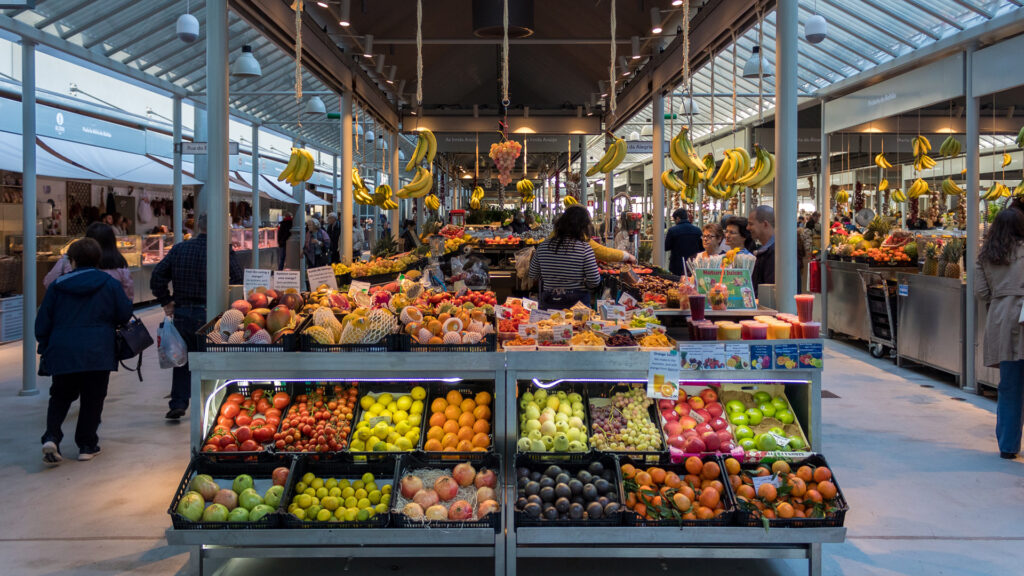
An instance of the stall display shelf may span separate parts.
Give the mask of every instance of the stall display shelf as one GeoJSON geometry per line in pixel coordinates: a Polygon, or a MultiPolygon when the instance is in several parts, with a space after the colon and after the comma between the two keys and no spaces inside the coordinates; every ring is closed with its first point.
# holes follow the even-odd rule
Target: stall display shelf
{"type": "MultiPolygon", "coordinates": [[[[709,527],[705,528],[597,526],[573,529],[550,527],[517,527],[511,506],[515,499],[515,468],[517,417],[517,387],[521,381],[550,384],[558,379],[602,382],[646,379],[649,357],[648,352],[535,352],[429,353],[396,353],[392,354],[356,353],[343,354],[290,352],[221,354],[197,353],[191,355],[193,398],[201,404],[218,404],[228,383],[242,380],[357,380],[361,381],[419,379],[448,381],[455,378],[494,381],[493,448],[504,457],[502,528],[416,529],[397,528],[225,530],[166,531],[169,544],[190,546],[193,572],[202,575],[206,559],[245,557],[389,557],[398,547],[408,557],[493,557],[495,574],[515,575],[517,557],[617,557],[792,558],[808,559],[810,575],[821,574],[821,544],[843,542],[846,528],[771,529],[739,527],[709,527]]],[[[779,382],[785,385],[790,403],[803,425],[812,450],[821,452],[820,369],[787,370],[713,370],[686,372],[680,378],[685,382],[779,382]]],[[[192,446],[198,448],[202,438],[201,409],[192,413],[192,446]]],[[[776,345],[790,342],[821,343],[820,339],[797,341],[764,341],[776,345]]]]}

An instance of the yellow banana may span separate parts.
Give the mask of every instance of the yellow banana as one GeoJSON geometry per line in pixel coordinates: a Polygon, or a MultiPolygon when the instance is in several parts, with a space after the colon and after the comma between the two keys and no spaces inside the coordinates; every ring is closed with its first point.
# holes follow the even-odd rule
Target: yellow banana
{"type": "Polygon", "coordinates": [[[296,148],[292,148],[288,164],[286,166],[278,176],[278,181],[284,181],[290,178],[291,174],[294,172],[300,161],[299,156],[296,152],[296,148]]]}
{"type": "Polygon", "coordinates": [[[879,184],[878,186],[878,190],[883,192],[887,190],[889,187],[889,182],[888,180],[883,178],[879,184]]]}
{"type": "Polygon", "coordinates": [[[426,141],[426,145],[425,158],[428,165],[432,165],[437,151],[437,144],[435,136],[431,130],[427,129],[422,129],[419,133],[426,141]]]}
{"type": "Polygon", "coordinates": [[[1002,157],[1002,167],[1006,167],[1007,166],[1011,163],[1012,159],[1010,154],[1006,153],[1004,153],[1002,157]]]}
{"type": "Polygon", "coordinates": [[[960,187],[953,181],[950,176],[942,181],[941,185],[941,189],[945,194],[953,196],[959,196],[963,194],[964,190],[960,187]]]}
{"type": "Polygon", "coordinates": [[[885,158],[883,153],[880,153],[875,156],[874,161],[875,165],[883,170],[892,168],[891,163],[885,158]]]}

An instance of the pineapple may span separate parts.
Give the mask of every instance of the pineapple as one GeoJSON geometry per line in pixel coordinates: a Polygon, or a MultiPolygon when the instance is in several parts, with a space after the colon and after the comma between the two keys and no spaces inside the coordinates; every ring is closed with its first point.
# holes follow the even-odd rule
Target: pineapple
{"type": "Polygon", "coordinates": [[[944,276],[948,278],[953,278],[960,279],[962,272],[960,262],[964,252],[965,244],[962,239],[952,239],[946,243],[943,249],[943,255],[946,261],[944,276]]]}
{"type": "Polygon", "coordinates": [[[864,234],[864,240],[881,242],[887,235],[891,227],[887,219],[883,218],[882,216],[876,215],[869,224],[864,234]]]}
{"type": "Polygon", "coordinates": [[[927,242],[925,245],[925,258],[922,273],[926,275],[934,276],[938,274],[938,264],[937,260],[938,254],[938,245],[934,242],[927,242]]]}

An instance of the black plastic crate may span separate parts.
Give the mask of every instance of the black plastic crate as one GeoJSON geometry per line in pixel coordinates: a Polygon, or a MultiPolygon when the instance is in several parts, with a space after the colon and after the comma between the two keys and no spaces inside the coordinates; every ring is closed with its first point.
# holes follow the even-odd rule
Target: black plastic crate
{"type": "Polygon", "coordinates": [[[349,446],[349,452],[356,456],[357,460],[378,459],[385,457],[405,454],[422,447],[425,437],[429,406],[426,402],[430,397],[429,382],[373,382],[360,384],[360,389],[353,418],[349,446]],[[356,439],[357,425],[361,420],[365,411],[361,405],[362,398],[367,394],[377,396],[383,393],[391,393],[396,399],[400,396],[410,394],[412,389],[418,385],[427,389],[427,395],[424,399],[423,414],[418,425],[420,433],[418,442],[409,451],[351,451],[351,440],[356,439]]]}
{"type": "MultiPolygon", "coordinates": [[[[267,381],[243,381],[241,382],[233,382],[223,389],[224,395],[207,429],[204,439],[202,451],[212,457],[221,460],[241,460],[248,459],[272,448],[274,444],[273,433],[267,442],[261,443],[263,450],[255,451],[207,451],[205,445],[210,441],[213,434],[218,425],[218,418],[229,396],[237,393],[247,397],[257,389],[266,390],[266,396],[272,398],[275,393],[280,392],[289,393],[289,405],[291,401],[291,394],[288,386],[279,382],[267,381]]],[[[272,433],[279,432],[279,424],[272,427],[272,433]]],[[[232,435],[239,427],[232,427],[232,435]]],[[[282,412],[282,417],[287,407],[282,412]]]]}
{"type": "Polygon", "coordinates": [[[240,344],[214,343],[207,340],[208,335],[214,331],[222,315],[219,315],[211,321],[200,328],[196,333],[197,348],[199,352],[252,352],[295,351],[299,350],[299,342],[298,335],[304,323],[308,321],[308,317],[300,317],[297,321],[296,328],[293,333],[282,336],[278,341],[270,344],[258,344],[246,343],[240,344]]]}
{"type": "Polygon", "coordinates": [[[406,334],[397,335],[401,338],[401,350],[412,352],[492,352],[496,351],[496,335],[493,333],[483,336],[479,343],[475,344],[421,344],[410,336],[406,334]]]}
{"type": "MultiPolygon", "coordinates": [[[[513,510],[516,527],[563,527],[620,526],[623,518],[622,509],[621,473],[618,459],[614,454],[592,452],[582,454],[572,454],[570,458],[564,461],[554,461],[538,458],[531,454],[520,454],[516,456],[515,467],[517,474],[514,483],[518,484],[518,470],[524,468],[532,472],[542,472],[552,465],[556,465],[563,469],[571,476],[575,476],[579,471],[588,468],[592,462],[600,462],[606,470],[611,470],[611,490],[608,494],[608,501],[620,504],[619,510],[613,514],[596,519],[566,520],[550,520],[534,518],[518,508],[515,501],[508,506],[513,510]]],[[[519,493],[517,487],[517,500],[519,493]]]]}
{"type": "Polygon", "coordinates": [[[398,458],[392,457],[362,462],[356,462],[350,454],[342,454],[336,459],[326,460],[304,455],[298,456],[292,473],[286,486],[286,492],[279,509],[283,528],[335,529],[348,528],[384,528],[390,523],[390,503],[387,512],[377,514],[366,521],[319,521],[301,520],[287,511],[292,499],[296,497],[295,488],[305,474],[309,472],[320,478],[351,479],[359,479],[367,472],[372,473],[380,485],[390,484],[393,492],[397,487],[398,458]]]}
{"type": "Polygon", "coordinates": [[[438,381],[431,384],[428,390],[429,394],[425,405],[423,435],[421,445],[424,452],[431,458],[443,453],[443,459],[462,458],[474,451],[430,451],[426,450],[427,436],[431,428],[429,421],[432,415],[430,410],[435,398],[445,398],[449,392],[453,390],[458,391],[465,398],[474,399],[479,392],[486,392],[490,394],[491,400],[488,406],[491,413],[489,421],[489,430],[488,435],[490,442],[485,451],[495,451],[493,430],[495,420],[498,416],[494,415],[494,395],[495,391],[493,383],[489,381],[478,381],[448,382],[438,381]]]}
{"type": "MultiPolygon", "coordinates": [[[[266,491],[274,469],[281,467],[289,468],[288,482],[292,480],[294,473],[295,460],[292,456],[276,455],[266,453],[258,455],[255,459],[243,461],[225,461],[215,459],[204,453],[198,453],[193,455],[176,491],[168,510],[174,528],[181,530],[193,530],[206,529],[223,530],[227,529],[238,530],[268,529],[278,527],[281,520],[279,510],[268,514],[256,522],[192,522],[175,511],[179,502],[189,490],[189,484],[195,475],[204,474],[211,475],[221,488],[229,488],[237,475],[247,474],[258,480],[268,481],[262,490],[257,490],[262,496],[266,491]]],[[[287,494],[287,481],[285,490],[287,494]]]]}
{"type": "MultiPolygon", "coordinates": [[[[321,344],[307,334],[301,332],[298,334],[300,350],[311,352],[378,352],[401,351],[402,347],[401,340],[397,334],[387,335],[378,342],[371,344],[321,344]]],[[[345,315],[336,313],[335,317],[338,322],[342,321],[345,315]]],[[[306,323],[301,328],[308,328],[310,324],[306,323]]],[[[308,322],[312,322],[312,318],[308,322]]]]}
{"type": "MultiPolygon", "coordinates": [[[[282,413],[281,422],[277,432],[281,433],[285,431],[284,424],[293,405],[297,405],[296,396],[315,394],[319,388],[324,388],[325,409],[328,402],[335,400],[344,399],[334,394],[334,386],[341,386],[343,392],[352,388],[356,383],[336,383],[312,381],[290,382],[291,401],[282,413]]],[[[310,455],[317,458],[329,458],[339,454],[347,449],[352,439],[352,434],[354,430],[355,416],[358,411],[358,401],[353,408],[353,418],[350,422],[351,430],[348,437],[344,439],[345,445],[340,451],[315,452],[288,450],[288,447],[278,449],[275,445],[274,451],[277,453],[299,455],[310,455]]]]}
{"type": "MultiPolygon", "coordinates": [[[[661,448],[656,450],[638,451],[601,450],[594,448],[597,452],[608,452],[631,457],[636,460],[641,460],[648,463],[657,463],[667,454],[668,449],[661,422],[661,416],[657,408],[657,402],[653,400],[648,409],[648,417],[656,430],[661,448]]],[[[592,406],[591,401],[598,398],[611,398],[615,393],[628,391],[631,385],[626,383],[611,383],[603,384],[588,383],[588,398],[587,405],[588,427],[590,438],[594,436],[594,421],[591,412],[592,406]]]]}
{"type": "MultiPolygon", "coordinates": [[[[452,470],[461,462],[471,462],[478,472],[483,468],[491,469],[497,476],[497,484],[494,490],[499,504],[499,508],[504,509],[503,494],[502,464],[500,455],[495,453],[479,452],[460,455],[460,460],[453,460],[438,458],[419,451],[402,455],[399,464],[395,490],[400,491],[400,481],[410,471],[428,468],[447,470],[452,470]]],[[[422,521],[409,518],[397,508],[398,497],[393,497],[391,518],[395,528],[443,528],[447,529],[470,528],[490,528],[497,531],[502,527],[501,512],[490,514],[481,519],[462,521],[422,521]]],[[[479,504],[473,501],[474,506],[479,504]]]]}
{"type": "Polygon", "coordinates": [[[839,527],[844,525],[846,513],[849,509],[848,504],[836,479],[834,471],[821,454],[812,454],[805,458],[797,459],[785,457],[779,457],[765,458],[758,462],[750,462],[741,464],[741,470],[752,470],[762,465],[770,466],[773,461],[784,460],[790,464],[791,470],[795,473],[799,467],[806,464],[814,467],[825,466],[834,472],[830,481],[835,485],[837,492],[834,504],[835,508],[832,514],[822,518],[795,518],[784,519],[780,518],[770,519],[756,516],[752,511],[757,509],[751,504],[737,500],[737,508],[734,525],[753,527],[777,527],[800,528],[829,527],[839,527]]]}
{"type": "MultiPolygon", "coordinates": [[[[714,461],[720,466],[719,481],[723,484],[724,490],[720,496],[725,511],[720,515],[711,519],[701,520],[691,520],[680,518],[653,520],[646,519],[624,505],[627,494],[626,487],[627,483],[621,471],[621,467],[627,464],[631,464],[639,470],[645,470],[650,467],[650,463],[633,459],[628,456],[620,456],[620,476],[623,483],[621,489],[623,500],[623,523],[628,526],[651,527],[677,526],[684,527],[727,526],[732,523],[736,510],[736,502],[725,467],[723,457],[713,454],[697,455],[703,462],[714,461]]],[[[675,472],[682,480],[687,474],[684,462],[674,463],[666,459],[656,465],[668,472],[675,472]]]]}
{"type": "MultiPolygon", "coordinates": [[[[559,391],[565,391],[567,395],[573,393],[578,393],[581,397],[584,408],[584,427],[588,435],[587,450],[583,452],[542,452],[520,451],[517,444],[517,453],[527,454],[539,459],[561,462],[577,460],[591,451],[590,440],[590,433],[591,425],[589,411],[588,383],[568,381],[564,381],[550,388],[542,388],[549,394],[555,394],[559,391]]],[[[519,417],[523,409],[519,405],[525,392],[535,392],[538,387],[532,385],[531,381],[521,379],[518,383],[516,412],[517,432],[517,440],[522,438],[526,435],[522,429],[519,417]]]]}

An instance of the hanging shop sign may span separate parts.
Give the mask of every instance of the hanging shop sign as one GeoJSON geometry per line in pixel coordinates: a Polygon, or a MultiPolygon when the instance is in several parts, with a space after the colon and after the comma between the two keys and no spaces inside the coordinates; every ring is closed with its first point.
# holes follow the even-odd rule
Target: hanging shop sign
{"type": "Polygon", "coordinates": [[[137,153],[146,148],[146,136],[143,130],[58,109],[40,105],[37,109],[37,134],[105,148],[137,153]]]}
{"type": "MultiPolygon", "coordinates": [[[[728,292],[726,303],[729,310],[750,310],[756,308],[750,269],[694,269],[695,283],[698,293],[708,295],[719,282],[724,285],[728,292]]],[[[707,310],[711,310],[714,298],[708,297],[705,305],[707,310]]]]}
{"type": "MultiPolygon", "coordinates": [[[[208,155],[208,142],[186,142],[181,142],[175,143],[175,151],[185,155],[208,155]]],[[[239,144],[233,141],[229,143],[229,155],[239,155],[239,144]]]]}
{"type": "MultiPolygon", "coordinates": [[[[471,133],[436,133],[437,147],[438,152],[447,152],[474,153],[476,149],[477,137],[479,135],[479,148],[482,152],[489,149],[491,145],[500,141],[500,135],[492,130],[491,132],[471,133]]],[[[530,153],[542,153],[565,152],[569,144],[569,135],[535,135],[509,134],[509,139],[521,143],[526,142],[530,153]]]]}
{"type": "MultiPolygon", "coordinates": [[[[626,141],[627,149],[627,154],[653,154],[653,140],[640,140],[636,141],[626,141]]],[[[663,151],[668,151],[670,143],[666,140],[663,145],[663,151]]]]}

